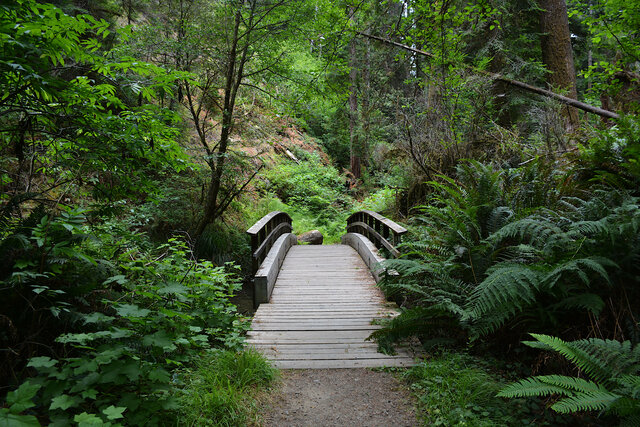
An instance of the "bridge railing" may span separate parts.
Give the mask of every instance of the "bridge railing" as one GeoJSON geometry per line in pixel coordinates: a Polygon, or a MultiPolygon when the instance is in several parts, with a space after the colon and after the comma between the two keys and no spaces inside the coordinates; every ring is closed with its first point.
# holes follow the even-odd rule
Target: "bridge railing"
{"type": "Polygon", "coordinates": [[[399,256],[399,251],[395,248],[401,241],[401,237],[408,231],[393,221],[375,212],[367,210],[363,210],[353,213],[347,220],[347,232],[359,233],[365,236],[380,249],[384,247],[394,258],[399,256]]]}
{"type": "Polygon", "coordinates": [[[287,213],[279,211],[273,211],[266,215],[245,232],[251,237],[252,265],[252,275],[256,273],[260,265],[277,239],[283,234],[292,232],[292,219],[287,213]]]}

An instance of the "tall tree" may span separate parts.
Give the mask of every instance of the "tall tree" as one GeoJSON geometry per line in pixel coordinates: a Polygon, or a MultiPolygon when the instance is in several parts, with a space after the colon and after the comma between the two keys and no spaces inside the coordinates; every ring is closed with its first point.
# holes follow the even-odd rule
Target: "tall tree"
{"type": "MultiPolygon", "coordinates": [[[[362,158],[361,139],[358,130],[358,123],[359,119],[358,108],[358,67],[359,69],[358,61],[357,38],[353,37],[349,44],[349,67],[350,65],[349,78],[350,85],[349,94],[349,122],[350,144],[350,169],[355,179],[359,179],[361,175],[361,166],[362,158]]],[[[355,19],[355,7],[349,7],[349,14],[353,22],[355,19]]]]}
{"type": "MultiPolygon", "coordinates": [[[[577,99],[576,78],[571,41],[571,34],[569,30],[567,8],[565,0],[540,0],[542,10],[540,18],[542,34],[541,43],[543,61],[549,72],[548,83],[554,88],[565,90],[570,98],[577,99]]],[[[569,127],[574,127],[579,124],[578,109],[571,107],[566,107],[566,115],[569,127]]]]}
{"type": "Polygon", "coordinates": [[[243,89],[264,92],[264,75],[270,72],[282,75],[286,51],[282,41],[292,32],[292,22],[307,9],[291,0],[262,1],[258,0],[237,0],[221,2],[209,0],[158,1],[159,11],[155,27],[141,26],[140,45],[148,50],[149,57],[161,61],[167,66],[194,73],[194,77],[184,79],[179,86],[177,99],[186,109],[193,126],[198,144],[202,147],[204,163],[208,166],[207,184],[204,193],[202,214],[194,229],[195,238],[199,237],[208,225],[220,218],[232,202],[246,187],[261,168],[260,162],[242,162],[245,156],[238,150],[234,150],[231,138],[237,123],[236,102],[242,94],[243,89]],[[160,41],[157,34],[164,35],[160,41]]]}

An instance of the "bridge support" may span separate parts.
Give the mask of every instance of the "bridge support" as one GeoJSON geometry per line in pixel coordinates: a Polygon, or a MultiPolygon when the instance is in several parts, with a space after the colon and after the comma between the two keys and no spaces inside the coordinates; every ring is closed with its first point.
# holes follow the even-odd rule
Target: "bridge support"
{"type": "Polygon", "coordinates": [[[287,253],[292,246],[297,244],[297,239],[295,235],[291,233],[287,233],[280,236],[275,242],[269,251],[255,275],[254,280],[254,308],[257,309],[260,304],[269,302],[279,272],[287,253]]]}
{"type": "Polygon", "coordinates": [[[341,243],[344,245],[348,245],[355,249],[368,267],[377,284],[384,276],[384,268],[379,264],[386,259],[380,255],[378,250],[371,241],[361,234],[357,233],[347,233],[341,237],[341,243]]]}

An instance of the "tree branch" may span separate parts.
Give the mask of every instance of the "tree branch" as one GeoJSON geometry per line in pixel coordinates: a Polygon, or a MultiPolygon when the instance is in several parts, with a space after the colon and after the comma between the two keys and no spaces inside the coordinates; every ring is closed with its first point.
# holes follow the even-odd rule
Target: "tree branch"
{"type": "MultiPolygon", "coordinates": [[[[556,93],[551,91],[530,85],[526,83],[508,78],[500,74],[487,71],[463,64],[463,67],[474,72],[525,90],[534,93],[547,97],[552,98],[562,103],[575,107],[584,111],[598,115],[606,118],[617,119],[620,117],[617,113],[600,108],[556,93]]],[[[431,58],[435,58],[434,54],[377,36],[361,32],[356,33],[358,34],[373,39],[431,58]]]]}

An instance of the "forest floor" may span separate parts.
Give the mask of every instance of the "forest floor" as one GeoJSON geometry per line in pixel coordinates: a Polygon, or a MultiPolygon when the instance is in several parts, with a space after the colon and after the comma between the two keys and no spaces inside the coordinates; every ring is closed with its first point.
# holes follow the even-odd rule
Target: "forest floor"
{"type": "Polygon", "coordinates": [[[281,370],[282,379],[279,389],[269,398],[268,409],[263,415],[263,426],[274,426],[300,427],[305,426],[350,426],[357,427],[392,426],[397,427],[414,426],[418,424],[413,406],[412,397],[403,384],[390,373],[381,370],[359,369],[317,369],[313,370],[281,370]]]}

